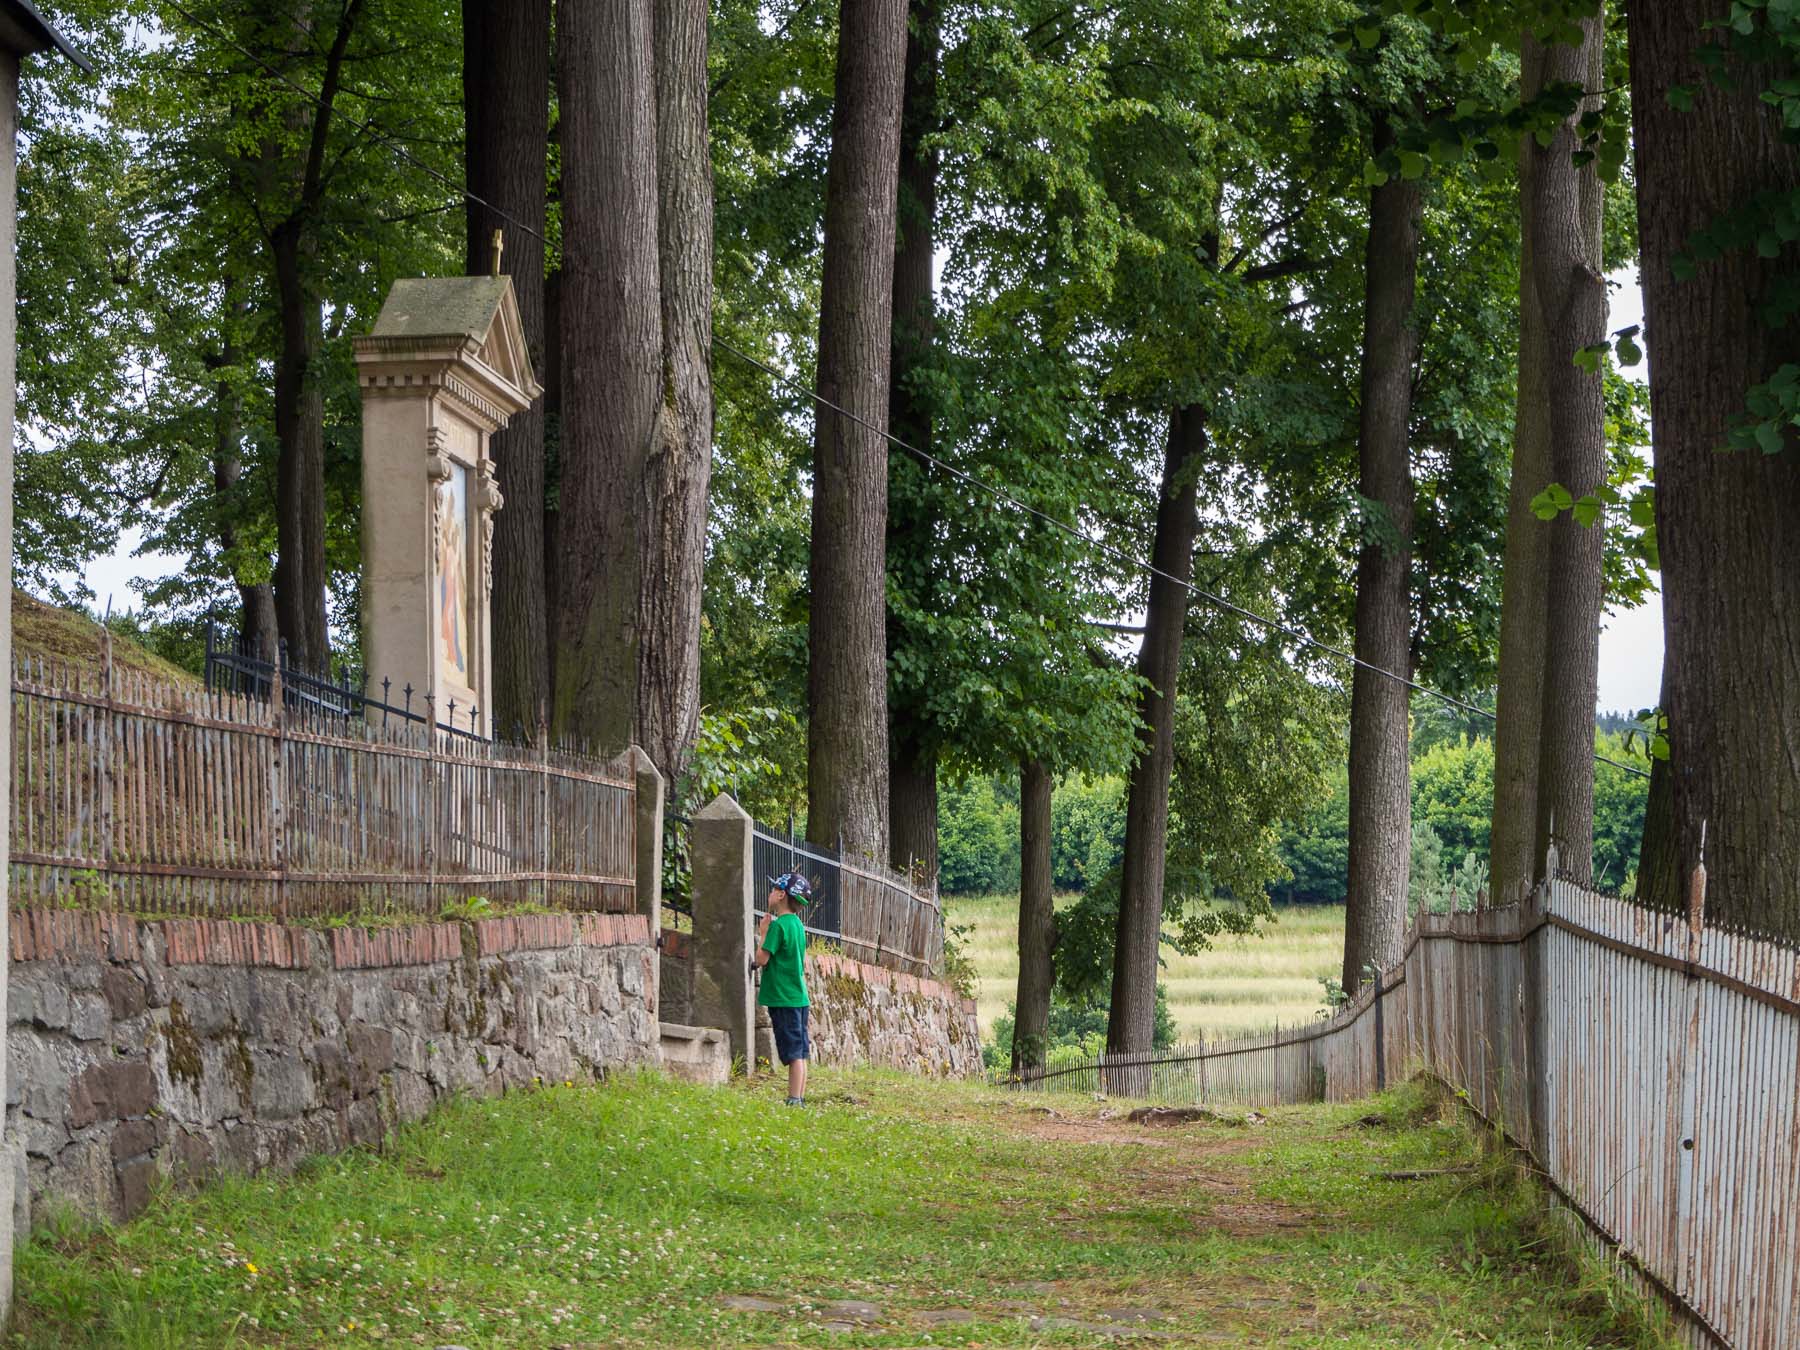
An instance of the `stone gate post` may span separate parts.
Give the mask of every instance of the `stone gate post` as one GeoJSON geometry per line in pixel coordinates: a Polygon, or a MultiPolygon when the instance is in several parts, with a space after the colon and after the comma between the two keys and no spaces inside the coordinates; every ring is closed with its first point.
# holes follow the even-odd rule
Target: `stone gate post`
{"type": "Polygon", "coordinates": [[[722,793],[693,817],[691,829],[693,934],[694,938],[692,1016],[695,1025],[721,1028],[729,1034],[733,1057],[741,1057],[747,1073],[754,1068],[754,986],[749,970],[753,931],[753,908],[757,884],[753,868],[752,819],[734,800],[722,793]]]}

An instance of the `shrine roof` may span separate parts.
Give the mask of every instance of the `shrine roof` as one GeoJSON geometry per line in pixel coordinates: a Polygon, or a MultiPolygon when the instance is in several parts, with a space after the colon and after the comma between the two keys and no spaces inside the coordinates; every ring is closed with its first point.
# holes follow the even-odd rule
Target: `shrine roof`
{"type": "Polygon", "coordinates": [[[431,338],[462,337],[482,341],[486,340],[512,282],[505,275],[437,278],[405,278],[395,282],[368,336],[375,338],[431,338]]]}

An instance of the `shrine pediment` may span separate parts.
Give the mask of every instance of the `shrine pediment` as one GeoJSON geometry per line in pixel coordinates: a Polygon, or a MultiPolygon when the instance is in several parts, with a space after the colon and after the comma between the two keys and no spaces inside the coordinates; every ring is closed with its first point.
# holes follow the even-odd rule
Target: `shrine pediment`
{"type": "Polygon", "coordinates": [[[365,388],[404,387],[419,383],[443,383],[492,418],[493,410],[529,406],[543,391],[534,374],[511,279],[505,275],[438,278],[409,278],[396,281],[370,333],[354,342],[365,388]]]}

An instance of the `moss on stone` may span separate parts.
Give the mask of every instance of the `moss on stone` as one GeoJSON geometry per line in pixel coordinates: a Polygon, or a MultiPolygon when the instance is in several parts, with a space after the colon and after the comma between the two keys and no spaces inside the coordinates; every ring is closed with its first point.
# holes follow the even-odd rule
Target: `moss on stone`
{"type": "Polygon", "coordinates": [[[227,1067],[242,1103],[248,1107],[252,1099],[252,1090],[255,1074],[254,1061],[245,1035],[234,1021],[231,1034],[232,1044],[227,1059],[227,1067]]]}
{"type": "Polygon", "coordinates": [[[168,1022],[162,1026],[161,1031],[167,1046],[169,1072],[171,1079],[185,1082],[197,1095],[200,1087],[203,1065],[199,1040],[179,998],[171,998],[168,1022]]]}

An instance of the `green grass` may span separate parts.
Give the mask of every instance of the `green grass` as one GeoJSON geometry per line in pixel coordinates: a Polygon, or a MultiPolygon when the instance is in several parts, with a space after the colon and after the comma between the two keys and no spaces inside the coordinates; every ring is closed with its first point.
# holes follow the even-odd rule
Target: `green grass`
{"type": "Polygon", "coordinates": [[[1262,1125],[1217,1123],[1162,1130],[1128,1124],[1114,1104],[880,1075],[819,1073],[805,1112],[782,1108],[777,1083],[707,1090],[645,1076],[452,1104],[398,1135],[385,1152],[317,1161],[292,1180],[225,1180],[197,1196],[163,1195],[139,1221],[115,1230],[64,1224],[19,1252],[14,1347],[289,1345],[331,1341],[440,1345],[1098,1345],[1096,1333],[1076,1328],[1031,1329],[1034,1314],[1101,1322],[1118,1307],[1151,1309],[1176,1344],[1588,1346],[1665,1344],[1660,1333],[1599,1267],[1574,1261],[1542,1221],[1536,1197],[1414,1085],[1358,1106],[1281,1109],[1262,1125]],[[873,1326],[833,1332],[820,1307],[834,1297],[867,1300],[881,1309],[873,1326]],[[721,1306],[730,1294],[778,1299],[781,1312],[741,1313],[721,1306]],[[1413,1182],[1382,1179],[1386,1170],[1467,1167],[1413,1182]],[[929,1328],[921,1312],[965,1310],[972,1322],[929,1328]]]}
{"type": "MultiPolygon", "coordinates": [[[[1211,950],[1187,957],[1164,945],[1162,978],[1182,1040],[1236,1036],[1312,1020],[1324,1005],[1320,977],[1341,972],[1345,912],[1342,906],[1283,906],[1276,910],[1276,921],[1262,936],[1220,939],[1211,950]]],[[[979,1015],[984,1036],[991,1034],[993,1022],[1015,997],[1017,977],[1017,896],[945,897],[949,924],[973,926],[967,951],[978,972],[979,1015]]]]}

